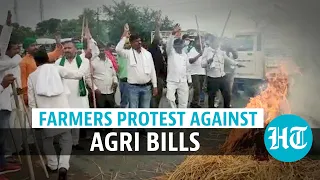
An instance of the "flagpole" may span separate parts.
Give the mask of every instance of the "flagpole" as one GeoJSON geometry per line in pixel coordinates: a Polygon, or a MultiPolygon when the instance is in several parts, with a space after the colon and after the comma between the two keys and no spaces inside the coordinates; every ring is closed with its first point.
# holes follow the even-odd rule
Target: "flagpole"
{"type": "MultiPolygon", "coordinates": [[[[27,137],[27,135],[25,127],[22,127],[21,132],[22,130],[22,134],[23,144],[27,155],[26,157],[28,165],[28,167],[30,178],[31,180],[35,180],[35,178],[33,166],[29,148],[26,137],[27,137]]],[[[17,111],[17,114],[19,119],[20,125],[23,125],[23,119],[24,119],[21,112],[22,112],[21,109],[18,97],[18,95],[15,83],[13,83],[11,84],[14,98],[17,111]]]]}
{"type": "Polygon", "coordinates": [[[202,42],[202,41],[199,28],[198,20],[196,14],[195,17],[197,28],[198,35],[200,44],[201,51],[203,51],[202,42]]]}
{"type": "Polygon", "coordinates": [[[82,26],[81,39],[81,43],[83,43],[84,35],[84,29],[85,21],[85,17],[83,13],[83,19],[82,26]]]}
{"type": "MultiPolygon", "coordinates": [[[[36,140],[36,135],[34,129],[32,129],[31,118],[30,118],[28,113],[28,109],[24,103],[22,103],[23,109],[24,115],[25,113],[24,120],[25,120],[24,125],[25,123],[26,125],[27,121],[30,128],[33,138],[35,142],[35,144],[34,142],[38,155],[39,153],[40,164],[41,162],[42,167],[47,178],[49,178],[49,176],[48,172],[46,168],[46,166],[41,153],[38,143],[36,140]]],[[[23,102],[23,95],[21,95],[19,96],[21,101],[23,102]]],[[[17,82],[16,80],[15,83],[16,87],[20,87],[19,86],[17,82]]],[[[20,127],[23,128],[21,124],[20,123],[20,127]]]]}
{"type": "MultiPolygon", "coordinates": [[[[94,87],[94,83],[93,72],[92,63],[91,59],[89,59],[90,73],[91,83],[91,87],[93,100],[93,104],[94,108],[97,108],[96,99],[94,87]]],[[[89,31],[88,19],[86,19],[86,25],[85,32],[87,33],[89,31]]],[[[90,50],[91,47],[89,47],[89,39],[93,37],[86,37],[87,39],[87,50],[90,50]]],[[[89,34],[85,34],[87,35],[89,34]]]]}

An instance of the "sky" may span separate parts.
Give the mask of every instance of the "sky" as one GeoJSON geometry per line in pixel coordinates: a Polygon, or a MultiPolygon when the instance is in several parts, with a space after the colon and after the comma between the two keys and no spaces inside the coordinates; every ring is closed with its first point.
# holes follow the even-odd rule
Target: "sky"
{"type": "MultiPolygon", "coordinates": [[[[225,33],[226,36],[232,36],[236,31],[251,30],[255,28],[255,23],[252,19],[252,15],[248,13],[252,8],[247,4],[252,5],[253,1],[257,2],[262,0],[160,0],[125,0],[133,4],[142,7],[148,6],[149,7],[158,10],[162,10],[163,15],[168,15],[170,19],[174,20],[175,22],[180,23],[183,29],[196,29],[195,15],[197,15],[200,29],[201,30],[216,34],[221,34],[225,21],[230,10],[232,10],[232,14],[225,33]]],[[[111,0],[43,0],[44,12],[44,19],[56,18],[61,19],[67,19],[76,18],[83,10],[83,8],[90,8],[95,9],[103,5],[110,5],[114,2],[111,0]]],[[[40,20],[40,0],[16,0],[18,5],[17,9],[18,15],[18,23],[22,25],[32,27],[34,28],[40,20]]],[[[13,10],[14,4],[14,0],[0,0],[1,4],[0,9],[0,23],[4,25],[7,10],[13,10]]],[[[15,22],[16,20],[15,14],[13,18],[15,22]]]]}

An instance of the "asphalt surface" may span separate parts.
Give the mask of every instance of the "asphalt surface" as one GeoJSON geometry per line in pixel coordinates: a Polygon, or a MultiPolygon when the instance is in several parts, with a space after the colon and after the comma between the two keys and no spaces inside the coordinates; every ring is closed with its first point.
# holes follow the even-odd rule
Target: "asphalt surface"
{"type": "MultiPolygon", "coordinates": [[[[70,168],[68,173],[69,179],[67,180],[88,180],[92,179],[109,180],[113,179],[122,180],[132,180],[149,179],[163,174],[173,169],[184,160],[185,156],[181,155],[177,156],[169,156],[165,155],[159,156],[148,156],[144,155],[134,156],[120,156],[122,155],[114,156],[110,155],[106,156],[90,155],[91,156],[79,155],[72,155],[70,163],[70,168]]],[[[8,176],[10,180],[29,180],[28,171],[28,167],[26,162],[24,159],[22,171],[10,174],[8,176]]],[[[36,180],[43,180],[47,179],[41,166],[38,156],[32,156],[36,180]]],[[[233,100],[233,107],[244,107],[247,100],[246,98],[238,98],[233,100]]],[[[165,97],[165,91],[163,97],[160,103],[160,108],[169,108],[169,105],[165,97]]],[[[117,104],[121,103],[119,89],[116,94],[116,100],[117,104]]],[[[51,174],[49,180],[57,180],[57,175],[55,174],[51,174]]],[[[190,98],[192,95],[191,91],[190,98]]]]}

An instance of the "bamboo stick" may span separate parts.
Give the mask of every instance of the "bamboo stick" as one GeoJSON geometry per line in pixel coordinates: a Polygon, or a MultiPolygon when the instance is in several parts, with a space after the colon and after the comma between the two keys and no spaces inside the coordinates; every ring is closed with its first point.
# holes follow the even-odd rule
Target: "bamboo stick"
{"type": "MultiPolygon", "coordinates": [[[[25,149],[27,156],[26,154],[27,159],[28,167],[30,178],[31,180],[35,180],[35,178],[33,166],[32,161],[28,144],[26,139],[27,135],[25,128],[26,127],[23,127],[21,128],[22,132],[23,142],[25,149]]],[[[21,125],[22,123],[23,125],[23,117],[21,113],[21,109],[18,97],[18,93],[17,92],[15,83],[11,83],[15,102],[18,114],[17,112],[17,114],[21,125]]]]}

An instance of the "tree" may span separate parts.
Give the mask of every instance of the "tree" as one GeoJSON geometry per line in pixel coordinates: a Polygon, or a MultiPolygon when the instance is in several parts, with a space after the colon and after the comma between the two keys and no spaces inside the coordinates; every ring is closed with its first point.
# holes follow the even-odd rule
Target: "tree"
{"type": "MultiPolygon", "coordinates": [[[[107,19],[106,22],[109,32],[108,34],[110,39],[110,42],[117,43],[122,34],[123,27],[125,23],[129,23],[131,33],[138,33],[142,38],[146,42],[150,42],[151,36],[151,31],[154,31],[155,25],[155,20],[157,11],[153,10],[149,8],[138,8],[131,4],[124,1],[118,2],[114,2],[114,5],[110,6],[103,6],[103,10],[107,19]]],[[[161,30],[171,30],[173,26],[173,22],[166,16],[161,19],[162,25],[161,30]]]]}
{"type": "Polygon", "coordinates": [[[38,37],[43,37],[41,36],[50,37],[52,38],[59,28],[60,24],[61,24],[61,20],[60,19],[56,19],[52,18],[51,19],[40,22],[36,25],[36,31],[35,31],[38,37]]]}
{"type": "Polygon", "coordinates": [[[13,27],[12,36],[11,34],[11,39],[14,41],[22,43],[25,38],[28,37],[35,37],[36,35],[34,31],[29,27],[21,26],[17,23],[13,23],[12,25],[13,27]]]}
{"type": "Polygon", "coordinates": [[[108,41],[107,40],[107,31],[106,24],[105,20],[98,20],[97,12],[95,10],[89,9],[84,9],[84,12],[76,19],[69,19],[71,20],[65,19],[61,20],[52,18],[53,19],[46,20],[38,23],[36,27],[36,33],[37,37],[41,37],[54,38],[55,34],[59,31],[61,35],[62,38],[81,38],[81,36],[83,17],[85,16],[88,21],[90,30],[91,30],[94,39],[104,42],[108,41]]]}

